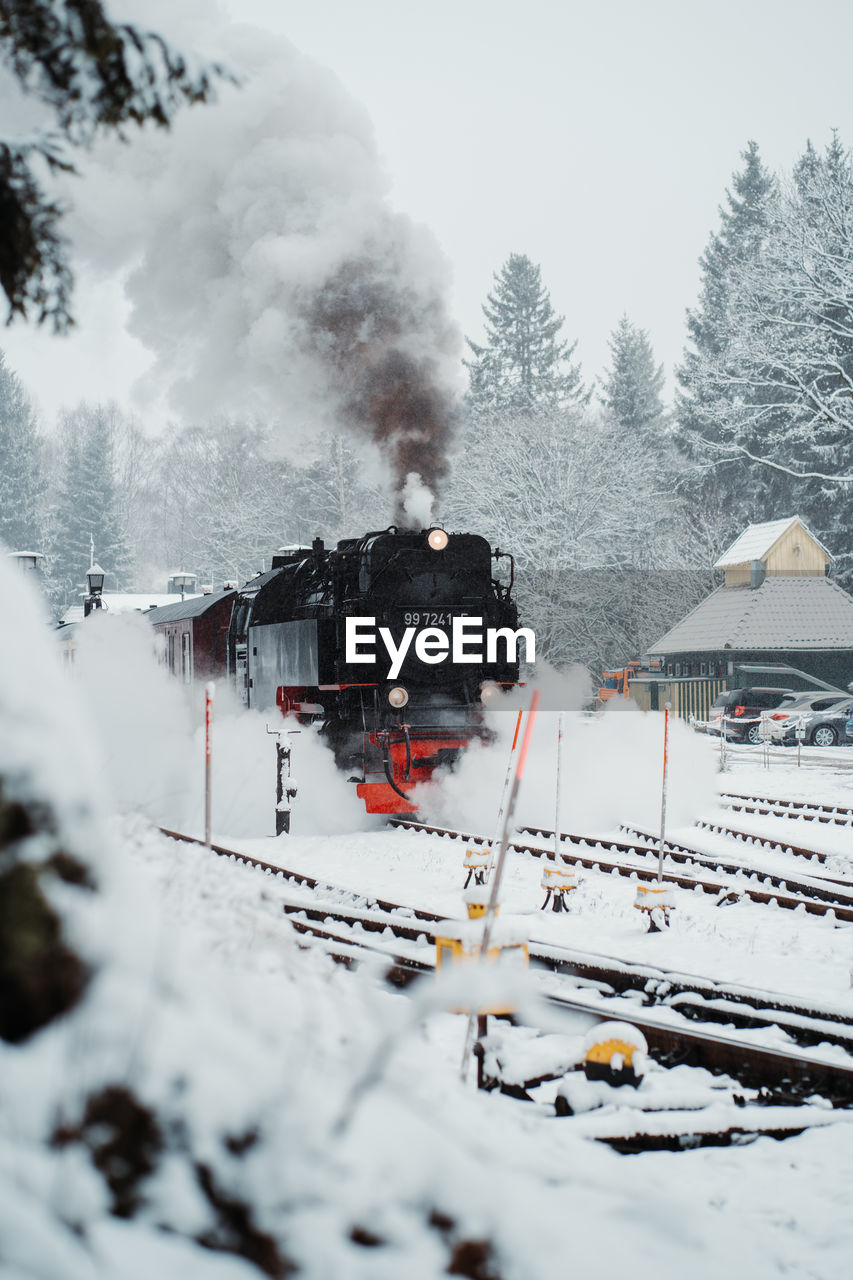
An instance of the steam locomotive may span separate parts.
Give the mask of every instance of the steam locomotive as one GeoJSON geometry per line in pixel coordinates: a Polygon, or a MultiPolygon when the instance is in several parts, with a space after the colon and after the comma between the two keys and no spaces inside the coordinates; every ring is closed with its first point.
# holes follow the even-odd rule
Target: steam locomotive
{"type": "Polygon", "coordinates": [[[174,634],[193,614],[199,622],[215,608],[215,597],[205,610],[198,600],[151,612],[153,624],[167,635],[168,652],[185,655],[193,674],[229,674],[247,707],[277,708],[306,722],[318,722],[340,768],[350,773],[369,813],[415,812],[410,792],[440,767],[452,766],[468,742],[489,736],[483,720],[483,703],[519,681],[518,637],[517,611],[512,595],[514,568],[513,557],[491,548],[482,536],[433,528],[416,531],[390,527],[327,548],[319,538],[309,547],[282,548],[270,568],[221,601],[221,623],[174,634]],[[506,561],[507,573],[497,575],[500,561],[506,561]]]}

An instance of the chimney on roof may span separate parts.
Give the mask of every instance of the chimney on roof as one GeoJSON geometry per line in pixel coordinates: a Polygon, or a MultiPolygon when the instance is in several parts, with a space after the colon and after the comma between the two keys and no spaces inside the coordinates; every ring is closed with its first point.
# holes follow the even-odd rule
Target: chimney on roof
{"type": "Polygon", "coordinates": [[[766,568],[765,564],[762,560],[754,559],[750,561],[750,589],[755,589],[760,588],[765,579],[766,573],[766,568]]]}

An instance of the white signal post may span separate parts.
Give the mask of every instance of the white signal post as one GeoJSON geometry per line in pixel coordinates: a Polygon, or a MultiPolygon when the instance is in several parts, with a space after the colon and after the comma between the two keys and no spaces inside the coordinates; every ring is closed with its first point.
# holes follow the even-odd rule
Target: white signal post
{"type": "Polygon", "coordinates": [[[554,854],[555,862],[563,862],[560,850],[560,799],[562,744],[563,740],[563,713],[559,712],[558,719],[556,782],[554,848],[554,854]]]}
{"type": "Polygon", "coordinates": [[[561,848],[560,811],[564,713],[560,711],[558,715],[557,730],[554,845],[553,854],[541,861],[543,866],[541,886],[545,891],[545,898],[540,909],[545,910],[550,903],[553,911],[568,910],[568,894],[578,886],[574,868],[565,855],[561,848]]]}
{"type": "Polygon", "coordinates": [[[490,877],[494,861],[494,852],[498,844],[502,827],[503,819],[512,773],[513,763],[523,714],[523,710],[519,709],[517,716],[514,734],[506,771],[494,836],[491,842],[489,850],[489,863],[486,875],[486,881],[490,877]]]}
{"type": "Polygon", "coordinates": [[[205,843],[209,848],[211,845],[211,783],[213,706],[215,687],[213,683],[208,683],[205,687],[205,843]]]}
{"type": "Polygon", "coordinates": [[[658,884],[662,884],[663,863],[665,834],[667,792],[668,762],[668,745],[669,715],[672,704],[668,701],[665,706],[662,787],[660,832],[658,870],[658,884]]]}
{"type": "MultiPolygon", "coordinates": [[[[515,807],[540,698],[540,692],[537,688],[533,693],[517,764],[503,820],[495,872],[491,884],[489,899],[484,918],[483,934],[479,952],[479,962],[486,963],[488,955],[497,914],[498,900],[508,844],[509,831],[515,807]]],[[[477,1020],[477,1013],[473,1008],[469,1015],[462,1060],[461,1077],[464,1083],[467,1076],[468,1066],[477,1020]]]]}

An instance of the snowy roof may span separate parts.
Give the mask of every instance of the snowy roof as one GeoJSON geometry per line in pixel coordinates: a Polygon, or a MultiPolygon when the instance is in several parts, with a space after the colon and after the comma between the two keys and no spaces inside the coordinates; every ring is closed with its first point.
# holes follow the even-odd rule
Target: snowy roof
{"type": "Polygon", "coordinates": [[[728,647],[735,650],[853,649],[853,598],[830,579],[816,577],[768,577],[758,589],[719,587],[647,651],[651,654],[718,651],[728,647]]]}
{"type": "Polygon", "coordinates": [[[745,564],[752,560],[763,560],[782,536],[795,522],[799,522],[810,538],[832,559],[828,551],[804,524],[800,517],[794,516],[773,521],[749,525],[719,558],[713,567],[718,569],[745,564]]]}
{"type": "Polygon", "coordinates": [[[179,597],[177,602],[153,608],[149,611],[148,615],[151,621],[155,623],[177,621],[203,615],[209,608],[227,598],[233,597],[237,592],[232,589],[209,593],[197,596],[187,596],[182,602],[179,597]]]}
{"type": "MultiPolygon", "coordinates": [[[[101,598],[107,611],[114,613],[137,611],[143,612],[155,607],[169,605],[182,602],[182,595],[173,593],[121,593],[103,592],[101,598]]],[[[70,623],[81,620],[84,615],[83,605],[73,605],[68,608],[60,621],[64,623],[70,623]]],[[[187,595],[184,600],[195,598],[187,595]]]]}

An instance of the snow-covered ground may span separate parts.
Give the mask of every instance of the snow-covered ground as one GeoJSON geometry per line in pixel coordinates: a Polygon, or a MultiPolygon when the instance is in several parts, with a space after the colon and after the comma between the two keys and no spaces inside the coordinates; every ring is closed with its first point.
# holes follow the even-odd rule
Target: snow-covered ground
{"type": "MultiPolygon", "coordinates": [[[[822,1112],[826,1123],[780,1144],[766,1137],[744,1146],[621,1156],[584,1136],[605,1126],[627,1133],[637,1112],[622,1095],[604,1111],[558,1119],[547,1108],[481,1092],[459,1078],[466,1019],[447,1011],[460,996],[428,979],[405,995],[387,990],[370,962],[350,972],[303,943],[281,911],[284,883],[161,837],[152,820],[199,828],[201,771],[197,712],[151,663],[134,619],[114,631],[98,619],[76,688],[58,669],[30,601],[15,600],[15,626],[0,626],[0,804],[34,805],[36,831],[0,839],[0,894],[10,867],[34,867],[69,948],[88,965],[90,980],[79,1000],[16,1042],[0,1041],[0,1271],[4,1280],[225,1280],[299,1272],[308,1277],[438,1277],[447,1274],[539,1280],[569,1270],[594,1277],[848,1277],[853,1253],[853,1152],[847,1113],[822,1112]],[[45,872],[45,862],[59,846],[83,865],[95,890],[45,872]]],[[[678,892],[670,930],[645,934],[627,881],[586,871],[568,916],[540,912],[539,864],[518,855],[509,860],[503,910],[527,918],[532,936],[589,951],[809,998],[852,1012],[853,927],[745,902],[719,909],[702,895],[678,892]]],[[[456,915],[461,914],[462,846],[381,826],[363,815],[311,734],[295,739],[294,772],[299,786],[293,837],[272,838],[274,753],[262,720],[230,711],[219,701],[214,836],[338,886],[456,915]]],[[[564,825],[606,835],[624,819],[652,824],[659,809],[659,719],[625,713],[577,723],[566,735],[564,825]]],[[[476,830],[491,830],[506,762],[505,740],[474,754],[432,804],[436,816],[476,830]]],[[[712,743],[675,726],[671,799],[674,830],[713,810],[718,780],[712,743]]],[[[721,788],[850,803],[853,773],[772,765],[769,775],[753,762],[734,763],[721,788]]],[[[553,723],[543,717],[518,815],[553,825],[553,723]]],[[[650,1071],[649,1088],[678,1108],[717,1097],[705,1119],[728,1116],[726,1088],[703,1073],[650,1071]]],[[[553,1030],[569,1054],[587,1026],[566,1024],[553,1030]]],[[[832,835],[833,854],[844,860],[844,832],[832,835]]]]}

